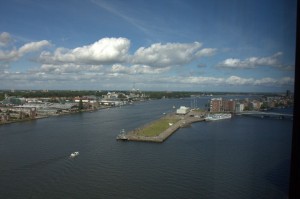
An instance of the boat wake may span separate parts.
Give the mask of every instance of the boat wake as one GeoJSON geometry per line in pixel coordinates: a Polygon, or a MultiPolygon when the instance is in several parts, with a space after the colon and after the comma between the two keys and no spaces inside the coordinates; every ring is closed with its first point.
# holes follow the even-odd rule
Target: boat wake
{"type": "Polygon", "coordinates": [[[45,167],[50,164],[53,164],[60,161],[65,159],[67,157],[65,156],[61,156],[57,157],[44,160],[39,161],[34,163],[23,165],[16,168],[6,169],[0,170],[0,174],[4,173],[9,172],[21,171],[34,169],[41,168],[45,167]]]}

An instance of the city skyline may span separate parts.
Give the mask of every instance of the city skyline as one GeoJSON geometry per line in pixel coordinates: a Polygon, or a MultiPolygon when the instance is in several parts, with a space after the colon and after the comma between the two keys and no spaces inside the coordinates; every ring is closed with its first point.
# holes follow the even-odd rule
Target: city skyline
{"type": "Polygon", "coordinates": [[[13,1],[1,2],[0,11],[0,78],[0,89],[46,89],[53,90],[57,89],[94,90],[129,90],[134,87],[144,90],[165,90],[251,92],[283,92],[294,89],[294,74],[296,23],[296,1],[286,1],[282,0],[272,1],[223,1],[150,1],[104,1],[100,0],[80,1],[13,1]]]}

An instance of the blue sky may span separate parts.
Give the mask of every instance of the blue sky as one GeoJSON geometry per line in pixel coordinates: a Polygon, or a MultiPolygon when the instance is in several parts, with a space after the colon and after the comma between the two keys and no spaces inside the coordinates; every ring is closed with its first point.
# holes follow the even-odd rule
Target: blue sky
{"type": "Polygon", "coordinates": [[[288,89],[293,90],[294,84],[296,21],[296,0],[226,0],[213,0],[209,1],[195,0],[155,0],[151,1],[137,0],[55,0],[51,1],[43,0],[7,0],[0,3],[0,89],[50,89],[95,90],[131,90],[134,86],[142,90],[185,91],[210,91],[283,92],[288,89]]]}

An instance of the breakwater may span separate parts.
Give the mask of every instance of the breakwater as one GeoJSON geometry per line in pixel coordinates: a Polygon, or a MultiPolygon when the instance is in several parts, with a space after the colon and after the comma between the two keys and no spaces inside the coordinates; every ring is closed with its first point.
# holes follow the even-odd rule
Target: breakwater
{"type": "Polygon", "coordinates": [[[204,121],[203,114],[200,113],[202,112],[194,111],[190,111],[190,112],[184,115],[178,115],[174,113],[169,114],[164,116],[159,119],[134,130],[129,132],[126,134],[120,134],[117,138],[117,140],[140,141],[145,142],[156,142],[160,143],[163,142],[175,132],[180,128],[188,126],[193,123],[196,122],[204,121]],[[169,127],[165,128],[159,128],[157,127],[163,126],[167,126],[166,125],[169,127]],[[169,122],[171,121],[176,121],[173,123],[169,122]],[[150,132],[148,131],[152,132],[150,134],[145,132],[150,132]]]}

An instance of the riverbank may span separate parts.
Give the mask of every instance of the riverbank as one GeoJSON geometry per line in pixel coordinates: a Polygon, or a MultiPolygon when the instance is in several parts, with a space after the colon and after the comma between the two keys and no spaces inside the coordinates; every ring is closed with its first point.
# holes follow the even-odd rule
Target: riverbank
{"type": "Polygon", "coordinates": [[[34,121],[40,119],[46,118],[49,116],[39,116],[41,117],[29,118],[19,119],[11,120],[3,122],[0,122],[0,125],[10,124],[15,123],[25,122],[34,121]]]}
{"type": "Polygon", "coordinates": [[[174,113],[171,113],[162,117],[161,118],[134,130],[129,132],[126,134],[118,135],[117,140],[139,141],[144,142],[155,142],[162,143],[180,128],[185,127],[195,122],[205,121],[204,120],[200,111],[190,111],[188,114],[184,115],[178,115],[174,113]]]}
{"type": "Polygon", "coordinates": [[[101,106],[101,107],[94,109],[84,109],[76,111],[68,112],[63,112],[55,114],[43,115],[39,115],[33,118],[29,118],[29,117],[21,119],[14,119],[6,121],[0,121],[0,125],[4,125],[8,124],[24,122],[33,121],[40,119],[49,118],[47,117],[52,117],[63,116],[76,114],[89,112],[93,112],[104,109],[111,108],[113,107],[111,106],[101,106]]]}

